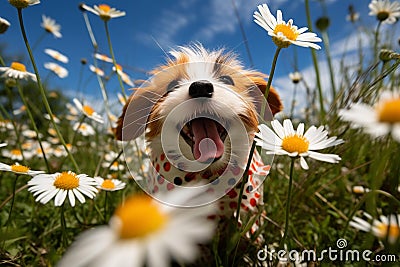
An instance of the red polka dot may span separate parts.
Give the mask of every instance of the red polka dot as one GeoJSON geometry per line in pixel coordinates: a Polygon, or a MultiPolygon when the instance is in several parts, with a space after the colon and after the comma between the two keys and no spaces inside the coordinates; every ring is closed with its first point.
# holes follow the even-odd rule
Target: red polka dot
{"type": "Polygon", "coordinates": [[[251,198],[250,201],[250,205],[254,207],[255,207],[257,203],[256,200],[257,199],[251,198]]]}
{"type": "Polygon", "coordinates": [[[160,185],[164,183],[165,179],[161,176],[158,176],[157,180],[160,185]]]}
{"type": "Polygon", "coordinates": [[[169,183],[168,182],[167,186],[166,186],[168,191],[172,190],[172,188],[173,190],[175,186],[173,184],[169,183]]]}
{"type": "Polygon", "coordinates": [[[261,193],[255,192],[254,196],[257,198],[260,198],[261,195],[259,194],[261,193]]]}
{"type": "Polygon", "coordinates": [[[159,189],[158,186],[154,186],[153,191],[153,193],[157,193],[159,189]]]}
{"type": "Polygon", "coordinates": [[[184,179],[186,182],[190,182],[194,180],[196,177],[196,173],[187,173],[184,178],[184,179]]]}
{"type": "Polygon", "coordinates": [[[216,219],[216,215],[209,215],[207,218],[207,219],[214,220],[216,219]]]}
{"type": "Polygon", "coordinates": [[[230,201],[229,206],[231,209],[236,209],[237,207],[237,202],[231,202],[230,201]]]}
{"type": "Polygon", "coordinates": [[[214,193],[215,190],[213,188],[209,188],[205,191],[208,193],[214,193]]]}
{"type": "Polygon", "coordinates": [[[233,189],[231,190],[226,194],[232,199],[233,198],[234,198],[238,195],[236,191],[233,189]]]}
{"type": "Polygon", "coordinates": [[[252,170],[248,170],[248,174],[250,177],[253,173],[253,171],[252,170]]]}
{"type": "Polygon", "coordinates": [[[160,165],[158,164],[157,163],[156,167],[155,167],[157,172],[161,171],[160,170],[160,165]]]}
{"type": "Polygon", "coordinates": [[[163,161],[165,160],[165,155],[163,152],[160,156],[160,160],[163,161]]]}
{"type": "Polygon", "coordinates": [[[171,168],[171,164],[169,162],[165,162],[163,166],[164,170],[168,172],[168,170],[169,172],[171,168]]]}

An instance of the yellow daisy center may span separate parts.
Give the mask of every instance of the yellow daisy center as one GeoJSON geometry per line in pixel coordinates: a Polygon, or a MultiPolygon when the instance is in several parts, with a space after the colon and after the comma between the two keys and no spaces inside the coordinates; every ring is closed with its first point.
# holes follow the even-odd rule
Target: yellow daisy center
{"type": "Polygon", "coordinates": [[[55,180],[53,185],[58,188],[61,189],[67,190],[71,190],[78,187],[79,185],[79,179],[75,173],[71,172],[63,172],[57,176],[55,180]]]}
{"type": "Polygon", "coordinates": [[[94,112],[95,112],[93,108],[87,105],[84,105],[82,108],[84,112],[85,113],[89,116],[92,116],[94,112]]]}
{"type": "Polygon", "coordinates": [[[274,34],[278,34],[279,32],[283,34],[286,38],[292,41],[296,40],[299,34],[296,31],[291,25],[281,24],[277,24],[274,30],[274,34]]]}
{"type": "Polygon", "coordinates": [[[123,205],[116,210],[115,216],[119,218],[121,223],[120,234],[120,239],[127,239],[144,237],[149,234],[155,232],[164,226],[165,226],[167,219],[168,219],[166,215],[162,213],[157,205],[149,196],[145,195],[135,195],[127,200],[123,205]]]}
{"type": "Polygon", "coordinates": [[[13,149],[13,151],[12,149],[10,153],[13,155],[17,156],[21,156],[22,154],[21,150],[17,149],[13,149]]]}
{"type": "Polygon", "coordinates": [[[30,168],[22,165],[16,164],[12,165],[11,166],[11,171],[21,173],[26,173],[28,172],[30,168]]]}
{"type": "Polygon", "coordinates": [[[399,225],[395,224],[388,225],[384,223],[379,223],[377,226],[378,233],[379,237],[384,238],[388,235],[388,237],[395,239],[399,238],[400,234],[400,229],[399,225]]]}
{"type": "Polygon", "coordinates": [[[26,72],[26,68],[24,64],[17,62],[12,62],[10,68],[21,72],[26,72]]]}
{"type": "Polygon", "coordinates": [[[400,98],[396,99],[394,99],[386,101],[380,105],[379,104],[378,111],[378,115],[379,121],[383,122],[392,123],[396,123],[400,122],[400,98]]]}
{"type": "Polygon", "coordinates": [[[104,180],[101,186],[102,188],[107,189],[113,189],[115,188],[115,184],[114,183],[111,179],[106,179],[108,180],[104,180]]]}
{"type": "Polygon", "coordinates": [[[382,21],[386,20],[389,16],[390,15],[388,11],[381,11],[377,13],[377,19],[380,21],[382,21]]]}
{"type": "Polygon", "coordinates": [[[309,142],[305,137],[301,136],[299,136],[295,134],[295,135],[285,137],[282,141],[282,149],[290,153],[297,152],[300,154],[301,153],[307,152],[309,147],[309,142]]]}
{"type": "Polygon", "coordinates": [[[109,6],[106,4],[101,4],[97,7],[99,7],[99,9],[105,13],[108,13],[110,10],[111,9],[110,6],[109,6]]]}
{"type": "Polygon", "coordinates": [[[18,8],[25,8],[29,6],[29,1],[27,0],[9,0],[9,3],[15,7],[18,8]]]}

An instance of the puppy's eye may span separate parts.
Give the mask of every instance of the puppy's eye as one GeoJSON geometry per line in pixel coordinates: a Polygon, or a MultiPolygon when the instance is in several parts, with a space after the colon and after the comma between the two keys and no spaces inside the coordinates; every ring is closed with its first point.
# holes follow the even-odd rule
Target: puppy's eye
{"type": "Polygon", "coordinates": [[[170,92],[177,88],[179,85],[179,84],[178,80],[173,80],[172,83],[171,81],[167,87],[167,92],[170,92]]]}
{"type": "Polygon", "coordinates": [[[224,83],[228,85],[234,85],[234,81],[233,80],[230,76],[225,75],[220,77],[219,76],[219,80],[224,83]]]}

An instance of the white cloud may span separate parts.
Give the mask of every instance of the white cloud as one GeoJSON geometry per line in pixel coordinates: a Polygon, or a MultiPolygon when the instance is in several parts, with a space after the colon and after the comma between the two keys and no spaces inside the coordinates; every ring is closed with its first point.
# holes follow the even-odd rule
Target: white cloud
{"type": "MultiPolygon", "coordinates": [[[[231,1],[227,0],[210,0],[202,2],[198,0],[181,1],[178,5],[171,9],[161,11],[160,17],[150,26],[153,30],[149,33],[141,33],[138,39],[146,43],[151,43],[158,42],[163,48],[173,46],[177,44],[179,38],[182,38],[181,32],[185,32],[190,40],[198,40],[202,41],[207,40],[212,40],[217,34],[234,33],[239,30],[238,21],[231,1]]],[[[243,24],[248,24],[252,22],[252,14],[257,9],[257,5],[265,3],[265,0],[234,0],[240,17],[243,24]]],[[[289,0],[278,0],[273,3],[272,7],[279,8],[289,0]]]]}

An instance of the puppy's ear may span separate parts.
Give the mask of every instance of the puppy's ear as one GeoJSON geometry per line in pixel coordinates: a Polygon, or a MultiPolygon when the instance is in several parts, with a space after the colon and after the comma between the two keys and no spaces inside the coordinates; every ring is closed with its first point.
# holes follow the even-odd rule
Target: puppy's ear
{"type": "MultiPolygon", "coordinates": [[[[274,115],[279,112],[283,110],[283,105],[279,95],[277,91],[271,86],[269,92],[267,99],[268,104],[270,109],[272,113],[272,115],[274,115]]],[[[266,75],[259,72],[254,72],[246,76],[258,87],[262,94],[264,94],[267,86],[267,82],[265,79],[266,75]]]]}
{"type": "Polygon", "coordinates": [[[119,118],[117,122],[117,126],[114,130],[114,133],[117,139],[123,141],[127,141],[135,139],[141,135],[145,132],[146,124],[151,111],[154,105],[158,100],[154,98],[159,95],[154,92],[150,89],[145,87],[141,87],[134,90],[136,91],[130,96],[125,105],[123,109],[122,114],[119,118]]]}

